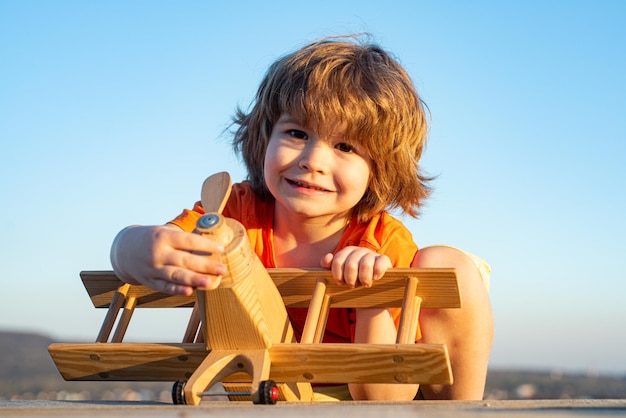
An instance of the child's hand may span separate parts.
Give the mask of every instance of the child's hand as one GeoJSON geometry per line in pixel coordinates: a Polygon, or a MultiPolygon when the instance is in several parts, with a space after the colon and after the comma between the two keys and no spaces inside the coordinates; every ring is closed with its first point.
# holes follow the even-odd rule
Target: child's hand
{"type": "Polygon", "coordinates": [[[162,226],[135,226],[126,228],[119,233],[113,244],[111,252],[111,261],[115,271],[124,281],[134,284],[142,284],[158,291],[171,294],[191,295],[195,287],[214,288],[220,284],[220,276],[226,272],[225,264],[200,253],[222,254],[223,248],[217,241],[195,234],[185,232],[173,225],[162,226]]]}
{"type": "Polygon", "coordinates": [[[371,287],[374,281],[380,279],[388,269],[392,267],[391,261],[388,256],[378,254],[367,248],[353,246],[349,246],[338,251],[334,256],[330,253],[325,255],[321,261],[322,268],[330,268],[333,274],[334,280],[339,284],[346,284],[353,289],[359,283],[367,288],[371,287]]]}

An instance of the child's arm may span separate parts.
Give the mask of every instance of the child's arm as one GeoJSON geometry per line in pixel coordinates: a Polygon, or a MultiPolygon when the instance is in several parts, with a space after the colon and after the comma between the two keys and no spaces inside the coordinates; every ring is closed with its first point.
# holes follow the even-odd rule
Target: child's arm
{"type": "MultiPolygon", "coordinates": [[[[356,320],[355,343],[384,344],[395,344],[397,331],[391,314],[388,309],[357,309],[356,316],[356,320]]],[[[410,384],[349,384],[349,388],[352,398],[356,400],[413,400],[420,385],[410,384]]]]}
{"type": "Polygon", "coordinates": [[[197,234],[188,233],[173,225],[169,224],[161,226],[131,226],[124,229],[116,236],[111,249],[111,262],[114,270],[119,277],[127,283],[136,284],[142,284],[161,292],[172,294],[191,295],[194,287],[214,288],[219,285],[219,276],[225,273],[225,266],[221,263],[206,256],[198,255],[193,253],[223,253],[223,247],[217,242],[197,234]]]}
{"type": "MultiPolygon", "coordinates": [[[[327,254],[321,261],[322,267],[332,269],[333,277],[339,284],[346,284],[351,287],[355,287],[357,282],[366,287],[371,287],[374,280],[380,279],[392,265],[388,256],[379,254],[367,248],[350,246],[339,250],[335,255],[327,254]]],[[[397,331],[389,309],[357,309],[355,343],[386,344],[395,344],[397,331]]],[[[412,400],[418,389],[419,385],[379,384],[350,384],[349,389],[354,400],[412,400]]]]}

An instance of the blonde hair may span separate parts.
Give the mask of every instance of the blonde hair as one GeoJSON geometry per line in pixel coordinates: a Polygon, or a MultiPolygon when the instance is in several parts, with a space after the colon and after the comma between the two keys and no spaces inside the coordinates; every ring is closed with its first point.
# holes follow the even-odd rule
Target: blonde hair
{"type": "Polygon", "coordinates": [[[401,208],[404,213],[417,218],[424,200],[430,193],[429,178],[422,174],[419,162],[427,138],[428,126],[425,105],[419,96],[409,76],[400,64],[378,45],[359,41],[359,35],[346,38],[325,38],[309,44],[298,50],[279,59],[271,65],[262,81],[248,113],[238,108],[233,123],[239,126],[234,133],[233,147],[241,156],[248,170],[248,177],[254,191],[263,198],[271,197],[264,180],[264,158],[273,127],[282,113],[286,113],[307,125],[318,127],[337,123],[347,127],[344,136],[360,145],[372,160],[372,173],[368,189],[353,211],[359,221],[365,221],[386,209],[401,208]]]}

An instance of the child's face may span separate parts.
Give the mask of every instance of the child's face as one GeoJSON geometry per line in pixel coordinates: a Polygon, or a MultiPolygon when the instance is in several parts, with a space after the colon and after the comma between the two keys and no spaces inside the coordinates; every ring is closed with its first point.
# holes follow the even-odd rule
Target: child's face
{"type": "Polygon", "coordinates": [[[284,112],[273,127],[265,156],[264,176],[268,189],[276,199],[277,211],[284,210],[309,218],[326,217],[330,219],[346,219],[350,217],[352,208],[361,200],[368,187],[371,170],[371,160],[358,145],[351,143],[343,136],[341,126],[331,129],[325,129],[318,132],[310,127],[304,126],[284,112]]]}

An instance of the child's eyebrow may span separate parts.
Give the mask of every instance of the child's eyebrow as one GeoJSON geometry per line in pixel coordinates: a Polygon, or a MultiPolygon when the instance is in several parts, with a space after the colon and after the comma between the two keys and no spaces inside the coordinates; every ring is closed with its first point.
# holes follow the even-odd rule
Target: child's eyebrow
{"type": "Polygon", "coordinates": [[[289,123],[301,125],[301,121],[298,120],[290,115],[286,114],[282,115],[281,115],[276,123],[289,123]]]}

